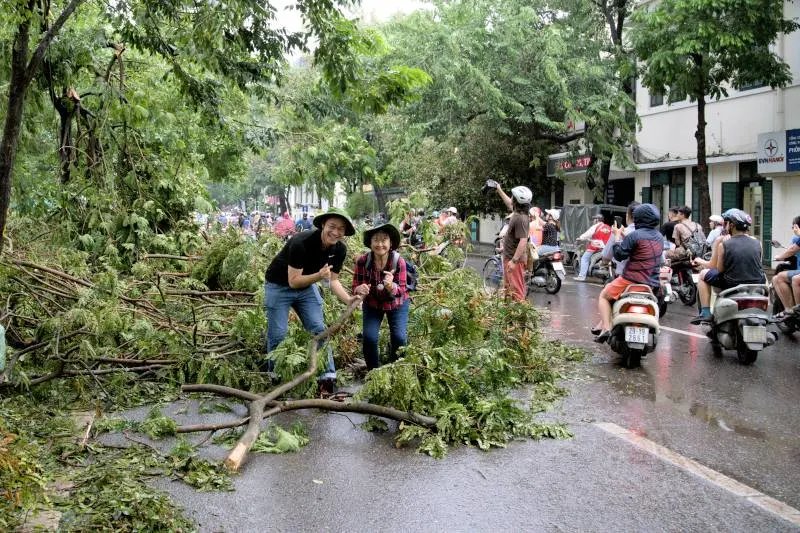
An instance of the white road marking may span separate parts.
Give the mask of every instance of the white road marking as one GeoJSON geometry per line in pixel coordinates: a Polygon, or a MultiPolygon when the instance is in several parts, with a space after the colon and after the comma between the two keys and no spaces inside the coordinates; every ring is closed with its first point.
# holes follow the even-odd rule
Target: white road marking
{"type": "Polygon", "coordinates": [[[703,339],[708,339],[707,335],[695,333],[693,332],[681,330],[665,326],[660,326],[660,329],[676,333],[703,339]]]}
{"type": "Polygon", "coordinates": [[[668,463],[672,464],[713,484],[762,508],[762,509],[794,524],[800,526],[800,511],[780,501],[766,495],[757,490],[750,487],[667,448],[617,425],[612,423],[597,422],[593,424],[610,434],[622,439],[668,463]]]}

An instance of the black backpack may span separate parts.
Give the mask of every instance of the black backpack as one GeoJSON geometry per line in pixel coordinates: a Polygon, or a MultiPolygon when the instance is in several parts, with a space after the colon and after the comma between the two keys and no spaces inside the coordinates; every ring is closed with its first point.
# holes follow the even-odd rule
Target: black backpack
{"type": "MultiPolygon", "coordinates": [[[[404,258],[406,265],[406,286],[408,291],[416,291],[418,279],[418,272],[416,266],[407,259],[404,258]]],[[[391,270],[396,276],[398,271],[399,260],[401,256],[398,252],[394,251],[392,253],[392,266],[391,270]]],[[[372,253],[368,253],[364,269],[368,270],[371,268],[372,258],[372,253]]]]}

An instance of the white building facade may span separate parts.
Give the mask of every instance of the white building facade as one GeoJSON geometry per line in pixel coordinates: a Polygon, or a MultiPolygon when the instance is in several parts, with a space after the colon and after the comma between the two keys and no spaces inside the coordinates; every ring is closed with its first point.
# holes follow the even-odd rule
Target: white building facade
{"type": "MultiPolygon", "coordinates": [[[[754,217],[753,234],[763,241],[765,263],[769,263],[773,255],[769,241],[775,239],[786,245],[791,239],[791,219],[800,214],[800,31],[779,38],[772,48],[790,67],[794,79],[787,88],[773,90],[767,86],[756,86],[729,91],[729,96],[706,104],[706,148],[712,213],[718,214],[731,207],[739,207],[754,217]]],[[[696,141],[697,105],[688,99],[668,105],[666,96],[650,93],[639,84],[636,95],[636,105],[641,124],[634,155],[639,171],[634,173],[637,200],[655,203],[665,216],[669,205],[688,205],[698,212],[696,141]]],[[[784,17],[790,19],[800,17],[800,5],[786,1],[784,5],[784,17]]]]}

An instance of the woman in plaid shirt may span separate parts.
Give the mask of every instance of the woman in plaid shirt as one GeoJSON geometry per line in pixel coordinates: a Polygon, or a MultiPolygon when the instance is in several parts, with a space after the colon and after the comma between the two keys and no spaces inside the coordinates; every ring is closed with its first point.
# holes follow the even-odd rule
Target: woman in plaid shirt
{"type": "Polygon", "coordinates": [[[363,353],[368,369],[380,367],[378,347],[380,326],[385,315],[389,324],[391,344],[390,361],[397,360],[397,350],[407,344],[407,328],[409,308],[409,299],[406,284],[406,263],[397,251],[401,240],[399,231],[392,224],[384,224],[364,232],[364,244],[372,250],[356,259],[353,280],[353,294],[364,297],[362,330],[363,340],[363,353]]]}

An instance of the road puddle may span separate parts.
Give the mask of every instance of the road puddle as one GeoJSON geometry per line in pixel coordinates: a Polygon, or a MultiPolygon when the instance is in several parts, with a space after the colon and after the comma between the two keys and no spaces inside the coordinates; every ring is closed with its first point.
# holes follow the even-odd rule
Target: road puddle
{"type": "Polygon", "coordinates": [[[707,406],[697,403],[693,403],[689,409],[690,414],[700,420],[712,426],[718,427],[726,431],[762,440],[766,440],[767,436],[765,432],[751,428],[727,414],[713,410],[707,406]]]}

